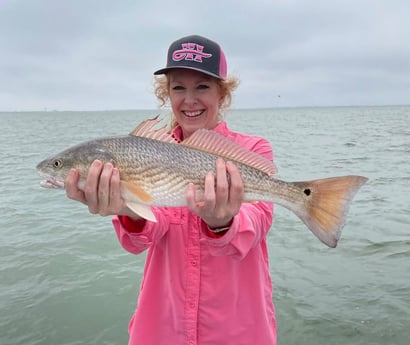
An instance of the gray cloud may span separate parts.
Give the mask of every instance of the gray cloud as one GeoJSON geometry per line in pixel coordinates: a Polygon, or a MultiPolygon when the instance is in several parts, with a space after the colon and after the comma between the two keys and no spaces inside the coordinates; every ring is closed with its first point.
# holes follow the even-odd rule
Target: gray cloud
{"type": "Polygon", "coordinates": [[[156,108],[156,101],[152,93],[152,71],[165,64],[165,55],[169,43],[184,35],[198,33],[217,40],[225,50],[231,72],[242,79],[234,101],[236,107],[305,106],[323,105],[408,104],[410,92],[410,22],[407,17],[410,12],[410,3],[406,0],[384,1],[364,0],[337,2],[321,0],[302,1],[290,0],[219,1],[211,0],[194,4],[185,0],[166,2],[157,0],[141,1],[75,0],[71,1],[43,0],[3,0],[0,4],[0,111],[17,110],[70,109],[75,110],[156,108]]]}

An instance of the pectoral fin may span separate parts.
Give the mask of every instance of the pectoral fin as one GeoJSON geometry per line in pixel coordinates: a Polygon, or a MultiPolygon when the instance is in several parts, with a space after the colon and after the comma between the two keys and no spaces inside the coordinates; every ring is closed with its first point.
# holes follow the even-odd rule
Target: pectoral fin
{"type": "Polygon", "coordinates": [[[126,204],[128,208],[141,217],[150,221],[155,222],[157,221],[152,211],[150,206],[153,202],[152,196],[139,186],[133,183],[125,181],[121,181],[121,193],[122,197],[126,200],[126,204]]]}
{"type": "Polygon", "coordinates": [[[136,202],[144,204],[152,204],[153,200],[152,196],[139,186],[130,182],[125,181],[121,181],[121,193],[123,197],[125,200],[129,200],[132,202],[136,201],[136,202]]]}

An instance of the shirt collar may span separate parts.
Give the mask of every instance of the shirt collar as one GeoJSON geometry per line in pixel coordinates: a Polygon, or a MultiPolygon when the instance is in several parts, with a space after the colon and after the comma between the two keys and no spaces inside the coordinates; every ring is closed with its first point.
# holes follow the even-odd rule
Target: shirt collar
{"type": "MultiPolygon", "coordinates": [[[[229,131],[227,127],[227,125],[225,121],[223,121],[219,123],[213,128],[213,132],[214,131],[221,134],[225,136],[227,135],[229,131]]],[[[180,125],[179,125],[175,127],[171,132],[172,137],[176,139],[179,142],[183,141],[182,140],[182,129],[180,125]]]]}

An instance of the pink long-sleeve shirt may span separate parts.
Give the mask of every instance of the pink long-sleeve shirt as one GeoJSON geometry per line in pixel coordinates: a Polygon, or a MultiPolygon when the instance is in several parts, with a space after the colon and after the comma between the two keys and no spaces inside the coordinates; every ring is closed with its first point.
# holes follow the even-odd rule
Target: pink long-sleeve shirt
{"type": "MultiPolygon", "coordinates": [[[[272,300],[272,282],[270,277],[266,237],[272,223],[273,213],[273,205],[265,202],[243,203],[239,212],[234,218],[230,228],[223,236],[216,236],[209,231],[205,223],[185,207],[175,208],[152,208],[158,222],[140,221],[134,222],[127,217],[115,216],[113,222],[120,243],[127,251],[136,254],[148,249],[142,282],[136,310],[129,324],[129,345],[276,345],[276,323],[274,306],[272,300]]],[[[272,160],[273,154],[269,142],[261,138],[230,131],[224,121],[214,129],[233,141],[272,160]]],[[[173,134],[177,139],[181,134],[178,126],[173,134]]]]}

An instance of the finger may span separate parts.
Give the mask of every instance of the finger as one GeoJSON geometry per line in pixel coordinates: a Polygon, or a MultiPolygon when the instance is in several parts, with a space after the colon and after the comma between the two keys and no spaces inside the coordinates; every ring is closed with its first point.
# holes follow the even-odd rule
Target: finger
{"type": "Polygon", "coordinates": [[[227,177],[227,168],[224,160],[219,158],[218,157],[216,164],[216,181],[215,192],[216,204],[221,206],[224,207],[227,202],[229,198],[229,185],[227,177]]]}
{"type": "Polygon", "coordinates": [[[110,195],[109,200],[110,198],[109,207],[112,209],[118,209],[122,206],[123,202],[122,198],[121,197],[121,189],[120,174],[118,168],[113,168],[112,173],[110,185],[110,195]]]}
{"type": "Polygon", "coordinates": [[[204,193],[204,207],[208,209],[209,210],[213,210],[215,206],[215,197],[216,199],[215,192],[215,176],[213,172],[208,172],[205,178],[204,193]]]}
{"type": "Polygon", "coordinates": [[[187,205],[189,210],[196,213],[196,209],[197,209],[196,205],[195,194],[195,187],[193,183],[189,183],[187,188],[186,195],[187,205]]]}
{"type": "Polygon", "coordinates": [[[110,202],[110,188],[111,180],[113,169],[113,165],[110,163],[106,163],[103,167],[102,171],[100,175],[98,187],[98,203],[99,213],[103,215],[105,215],[109,206],[110,202]]]}
{"type": "Polygon", "coordinates": [[[68,198],[85,203],[86,203],[85,197],[83,191],[81,191],[78,187],[79,174],[78,170],[72,168],[69,172],[68,176],[66,177],[65,184],[66,194],[68,198]]]}
{"type": "Polygon", "coordinates": [[[242,204],[244,195],[244,187],[242,178],[239,170],[235,164],[229,161],[226,165],[227,171],[228,172],[230,177],[229,196],[229,200],[232,204],[237,206],[242,204]]]}
{"type": "Polygon", "coordinates": [[[97,160],[92,163],[92,164],[88,172],[84,192],[90,213],[98,213],[98,188],[100,176],[103,166],[101,161],[97,160]]]}
{"type": "Polygon", "coordinates": [[[111,178],[110,199],[110,214],[127,215],[135,219],[141,219],[141,217],[139,216],[130,209],[128,207],[126,202],[123,198],[121,194],[121,181],[120,172],[118,168],[114,168],[113,173],[111,178]]]}

